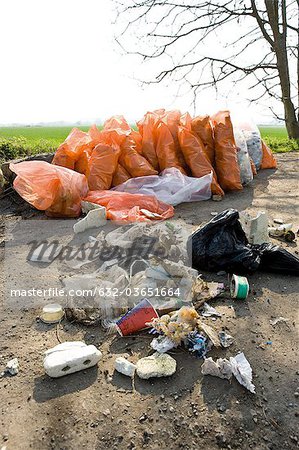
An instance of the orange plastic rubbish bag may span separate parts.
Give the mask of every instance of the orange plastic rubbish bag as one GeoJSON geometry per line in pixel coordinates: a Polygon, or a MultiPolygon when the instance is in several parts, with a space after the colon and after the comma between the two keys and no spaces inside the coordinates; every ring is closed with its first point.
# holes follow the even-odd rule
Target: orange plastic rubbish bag
{"type": "Polygon", "coordinates": [[[89,135],[91,139],[91,143],[92,147],[93,148],[101,142],[101,132],[94,123],[90,128],[88,132],[88,136],[89,135]]]}
{"type": "Polygon", "coordinates": [[[159,171],[159,165],[158,158],[156,152],[156,146],[154,134],[154,129],[159,118],[157,114],[151,112],[147,112],[142,120],[137,123],[139,131],[142,137],[142,155],[148,160],[151,165],[155,170],[159,171]]]}
{"type": "Polygon", "coordinates": [[[123,166],[120,164],[118,164],[117,167],[116,171],[113,176],[112,183],[112,187],[118,186],[118,185],[123,183],[132,177],[130,175],[123,166]]]}
{"type": "Polygon", "coordinates": [[[138,177],[152,175],[157,175],[157,172],[143,156],[138,153],[136,149],[136,145],[134,139],[129,134],[126,138],[121,147],[121,151],[119,159],[120,163],[132,177],[138,177]]]}
{"type": "Polygon", "coordinates": [[[90,191],[84,200],[98,204],[105,207],[108,220],[109,219],[124,222],[147,222],[153,220],[162,220],[170,218],[174,215],[174,207],[158,200],[156,197],[148,195],[127,193],[115,191],[110,191],[104,190],[102,191],[90,191]]]}
{"type": "Polygon", "coordinates": [[[180,146],[186,161],[191,170],[193,176],[199,178],[213,171],[213,180],[211,186],[212,193],[214,194],[223,196],[225,194],[217,182],[217,178],[214,170],[204,151],[204,146],[202,142],[199,137],[195,135],[196,134],[182,126],[178,129],[178,135],[180,146]]]}
{"type": "Polygon", "coordinates": [[[15,189],[23,199],[39,210],[44,210],[48,216],[55,217],[78,217],[81,212],[81,199],[86,196],[88,189],[87,181],[85,176],[67,168],[57,166],[41,161],[27,161],[15,164],[10,164],[10,168],[17,176],[14,181],[13,185],[15,189]]]}
{"type": "Polygon", "coordinates": [[[88,176],[89,160],[91,154],[91,150],[90,149],[86,149],[85,151],[84,149],[78,160],[76,161],[74,169],[75,171],[85,175],[88,176]]]}
{"type": "Polygon", "coordinates": [[[120,115],[115,115],[117,116],[113,116],[105,121],[104,124],[103,129],[105,130],[109,130],[120,129],[126,132],[126,134],[130,134],[131,130],[131,129],[124,116],[120,115]]]}
{"type": "Polygon", "coordinates": [[[204,145],[204,150],[210,162],[214,167],[215,161],[215,154],[214,143],[213,130],[210,119],[210,116],[207,115],[203,116],[198,116],[193,119],[191,124],[192,130],[202,141],[204,145]]]}
{"type": "Polygon", "coordinates": [[[114,173],[116,172],[120,152],[120,148],[102,144],[98,144],[92,152],[89,161],[88,175],[87,177],[88,183],[90,190],[95,190],[110,189],[112,182],[114,173]]]}
{"type": "Polygon", "coordinates": [[[132,137],[135,142],[136,146],[136,149],[139,154],[142,154],[142,138],[141,134],[137,131],[133,129],[132,128],[130,136],[132,137]]]}
{"type": "Polygon", "coordinates": [[[52,164],[69,168],[74,170],[76,161],[80,158],[81,155],[84,150],[91,150],[92,146],[92,140],[89,134],[82,131],[77,128],[73,128],[71,132],[66,139],[65,142],[60,145],[56,152],[52,161],[52,164]]]}
{"type": "Polygon", "coordinates": [[[277,168],[277,162],[271,150],[263,140],[262,141],[262,151],[263,153],[262,160],[260,168],[263,169],[273,169],[277,168]]]}
{"type": "Polygon", "coordinates": [[[155,126],[156,148],[156,153],[158,158],[160,170],[162,171],[167,168],[175,167],[181,171],[182,173],[186,175],[186,173],[184,169],[180,163],[179,159],[175,150],[175,145],[174,140],[170,131],[167,125],[162,121],[161,121],[155,126]]]}
{"type": "Polygon", "coordinates": [[[182,115],[180,111],[178,110],[170,110],[172,111],[167,111],[161,119],[168,127],[172,135],[174,141],[175,151],[178,160],[181,167],[183,167],[185,171],[189,169],[184,158],[184,156],[180,148],[178,136],[178,127],[179,127],[182,115]]]}
{"type": "Polygon", "coordinates": [[[215,148],[215,160],[217,177],[220,185],[224,191],[235,190],[241,190],[242,188],[240,173],[240,169],[237,156],[237,150],[234,138],[233,129],[229,111],[221,111],[211,117],[214,128],[215,148]]]}

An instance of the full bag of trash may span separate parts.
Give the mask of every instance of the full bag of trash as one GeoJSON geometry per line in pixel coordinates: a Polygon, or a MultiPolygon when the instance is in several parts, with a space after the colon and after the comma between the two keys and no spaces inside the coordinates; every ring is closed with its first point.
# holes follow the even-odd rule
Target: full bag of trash
{"type": "Polygon", "coordinates": [[[244,274],[260,270],[292,275],[299,275],[299,259],[287,251],[278,246],[266,243],[255,245],[249,244],[245,234],[239,221],[239,214],[237,210],[232,209],[228,209],[215,216],[213,219],[200,229],[194,232],[189,238],[187,243],[187,247],[189,255],[192,259],[192,267],[198,270],[204,270],[213,271],[224,270],[229,273],[244,274]]]}
{"type": "Polygon", "coordinates": [[[93,145],[92,140],[89,134],[82,131],[77,128],[73,128],[69,135],[65,140],[59,147],[56,152],[53,159],[52,164],[53,164],[75,170],[75,163],[79,160],[81,156],[84,151],[91,152],[92,147],[93,145]]]}
{"type": "Polygon", "coordinates": [[[262,141],[262,152],[263,154],[260,168],[263,169],[273,169],[277,168],[277,162],[271,150],[263,140],[262,141]]]}
{"type": "Polygon", "coordinates": [[[294,255],[279,246],[268,243],[264,243],[259,245],[253,246],[255,250],[260,256],[260,263],[259,270],[269,272],[273,272],[280,273],[288,275],[299,275],[299,259],[294,255]]]}
{"type": "Polygon", "coordinates": [[[250,183],[253,179],[253,174],[250,159],[247,148],[247,144],[243,133],[241,129],[234,127],[234,133],[235,141],[238,151],[237,156],[240,169],[241,181],[243,185],[250,183]]]}
{"type": "Polygon", "coordinates": [[[10,164],[10,168],[17,176],[13,184],[15,189],[21,197],[37,209],[46,211],[46,215],[53,217],[78,217],[81,212],[81,199],[88,193],[88,187],[85,175],[80,174],[72,170],[54,165],[41,161],[27,161],[14,164],[10,164]]]}
{"type": "Polygon", "coordinates": [[[252,251],[248,243],[246,236],[238,219],[239,215],[238,211],[233,209],[228,209],[215,216],[211,221],[200,229],[194,232],[189,238],[188,243],[188,252],[191,257],[192,254],[192,267],[198,270],[202,270],[215,271],[222,270],[239,274],[255,271],[259,267],[260,261],[259,255],[252,251]]]}
{"type": "Polygon", "coordinates": [[[189,202],[207,200],[211,197],[211,193],[212,171],[200,178],[189,177],[182,174],[177,168],[170,168],[164,170],[160,175],[132,178],[112,189],[115,191],[126,192],[136,194],[153,195],[159,200],[174,206],[184,202],[189,202]]]}
{"type": "Polygon", "coordinates": [[[154,129],[154,133],[156,146],[156,153],[158,160],[159,166],[161,171],[167,168],[175,167],[180,170],[184,175],[186,172],[182,165],[182,163],[178,154],[174,139],[171,132],[165,122],[159,121],[156,125],[154,129]]]}
{"type": "Polygon", "coordinates": [[[132,136],[128,135],[124,141],[121,146],[121,151],[119,161],[122,166],[132,177],[138,177],[154,175],[158,173],[150,164],[145,157],[138,153],[136,143],[132,136]]]}
{"type": "Polygon", "coordinates": [[[251,120],[248,119],[243,121],[239,121],[238,127],[242,129],[244,135],[246,140],[248,152],[254,163],[257,171],[261,168],[261,164],[263,156],[262,143],[260,132],[258,128],[251,120]]]}
{"type": "Polygon", "coordinates": [[[213,130],[210,119],[209,114],[204,116],[199,116],[195,117],[192,121],[192,131],[196,133],[196,134],[202,141],[204,145],[204,149],[205,153],[209,160],[214,167],[215,161],[215,154],[214,143],[213,130]]]}
{"type": "Polygon", "coordinates": [[[235,190],[241,190],[242,188],[239,165],[237,155],[237,148],[235,142],[232,124],[229,111],[220,111],[211,117],[214,128],[215,150],[216,174],[217,172],[218,181],[221,187],[224,191],[235,190]]]}
{"type": "Polygon", "coordinates": [[[156,150],[154,133],[154,129],[156,125],[159,120],[159,114],[155,112],[147,112],[141,120],[137,123],[140,134],[142,137],[142,155],[148,160],[151,165],[155,170],[159,171],[159,164],[157,155],[156,150]]]}
{"type": "Polygon", "coordinates": [[[202,142],[198,136],[193,132],[185,127],[181,126],[178,129],[178,136],[180,145],[185,159],[187,163],[191,170],[192,176],[199,178],[204,176],[212,172],[213,174],[213,178],[211,188],[213,194],[224,196],[224,193],[217,181],[217,177],[213,167],[207,157],[204,150],[204,146],[202,142]]]}

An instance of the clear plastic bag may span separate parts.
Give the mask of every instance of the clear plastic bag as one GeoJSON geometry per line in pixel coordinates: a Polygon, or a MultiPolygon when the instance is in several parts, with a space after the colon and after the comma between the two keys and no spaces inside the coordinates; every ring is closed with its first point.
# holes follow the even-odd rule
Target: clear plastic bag
{"type": "Polygon", "coordinates": [[[178,203],[206,200],[211,197],[211,185],[213,177],[212,172],[200,178],[195,178],[184,175],[176,168],[168,168],[163,171],[160,176],[156,175],[136,178],[133,178],[114,188],[111,190],[136,194],[153,195],[159,200],[174,206],[180,204],[178,203]]]}
{"type": "Polygon", "coordinates": [[[248,153],[246,140],[243,133],[241,129],[234,127],[234,135],[235,141],[238,151],[237,155],[240,168],[241,184],[245,185],[249,183],[253,180],[253,175],[249,155],[248,153]]]}

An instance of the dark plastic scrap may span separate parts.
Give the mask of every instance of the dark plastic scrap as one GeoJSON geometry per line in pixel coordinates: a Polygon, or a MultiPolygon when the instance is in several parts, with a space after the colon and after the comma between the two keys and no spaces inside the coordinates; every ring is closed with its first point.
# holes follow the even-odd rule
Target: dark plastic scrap
{"type": "Polygon", "coordinates": [[[259,269],[265,271],[293,275],[299,275],[299,260],[298,258],[279,246],[266,243],[258,245],[250,245],[239,221],[239,214],[237,210],[233,209],[229,209],[220,213],[204,226],[195,232],[188,238],[187,247],[189,255],[192,259],[192,267],[198,270],[215,271],[224,270],[229,273],[242,274],[251,273],[259,269]]]}

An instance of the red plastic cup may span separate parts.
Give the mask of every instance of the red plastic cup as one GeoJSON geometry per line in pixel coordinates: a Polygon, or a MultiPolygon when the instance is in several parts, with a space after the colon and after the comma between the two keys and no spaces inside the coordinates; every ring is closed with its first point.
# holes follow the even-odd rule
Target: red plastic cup
{"type": "Polygon", "coordinates": [[[139,304],[134,307],[116,322],[116,326],[118,331],[122,336],[126,336],[143,329],[148,328],[146,323],[151,322],[152,319],[159,317],[157,312],[148,299],[143,299],[139,304]]]}

